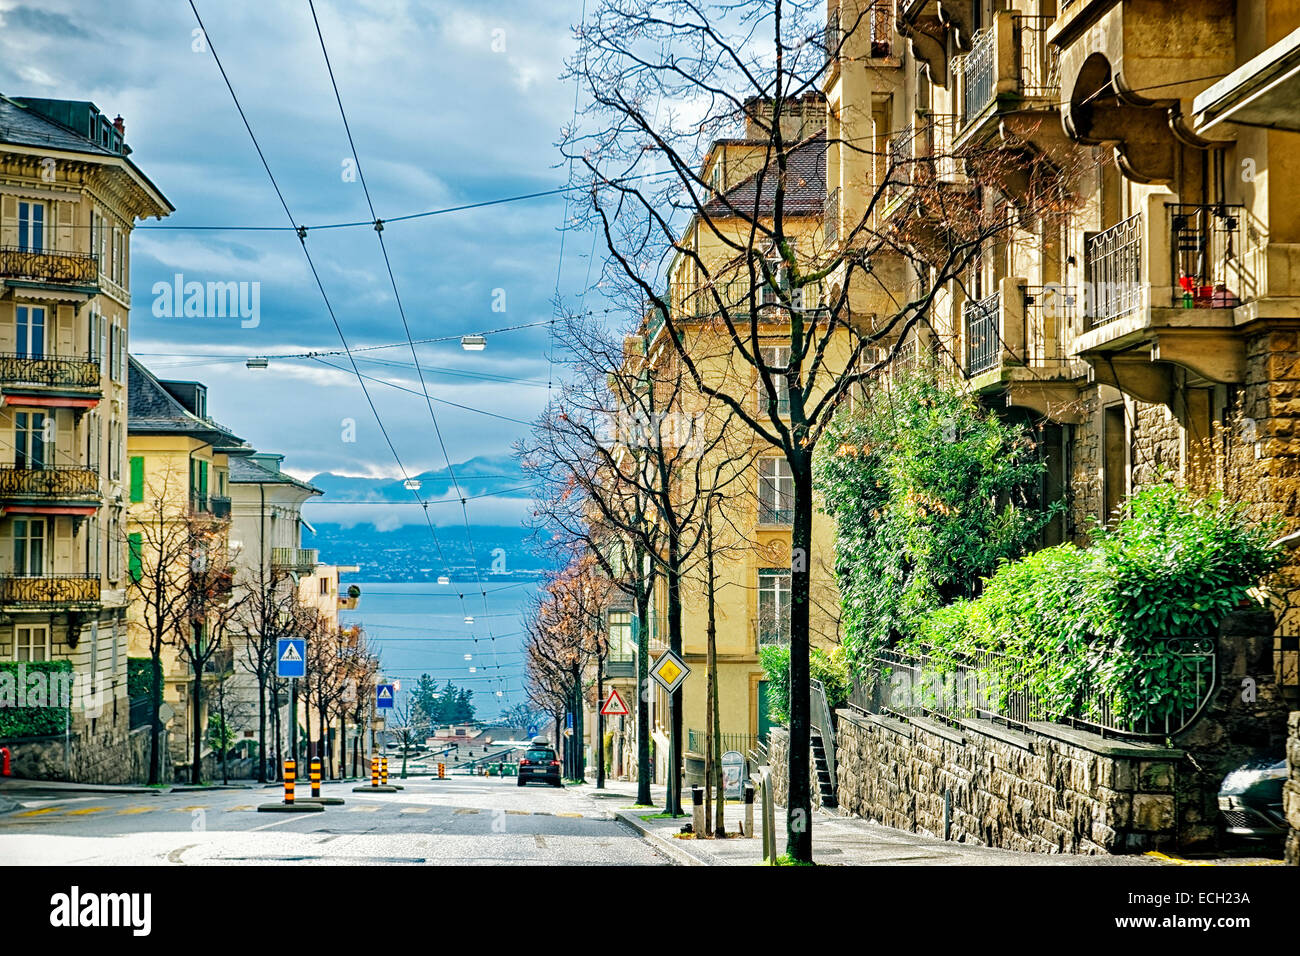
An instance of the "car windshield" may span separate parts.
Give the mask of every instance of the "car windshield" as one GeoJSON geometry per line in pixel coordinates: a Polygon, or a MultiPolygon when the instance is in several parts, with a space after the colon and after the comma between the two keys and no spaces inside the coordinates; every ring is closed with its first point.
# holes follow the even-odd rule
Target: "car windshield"
{"type": "Polygon", "coordinates": [[[552,750],[534,749],[530,749],[525,753],[525,758],[531,762],[548,762],[556,758],[552,750]]]}

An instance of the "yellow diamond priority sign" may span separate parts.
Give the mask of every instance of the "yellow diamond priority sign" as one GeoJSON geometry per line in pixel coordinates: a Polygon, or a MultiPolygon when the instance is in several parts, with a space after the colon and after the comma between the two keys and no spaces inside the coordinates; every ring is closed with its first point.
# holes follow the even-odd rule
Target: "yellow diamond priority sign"
{"type": "Polygon", "coordinates": [[[674,692],[691,672],[683,660],[670,650],[665,650],[661,656],[653,663],[649,671],[650,675],[670,693],[674,692]]]}

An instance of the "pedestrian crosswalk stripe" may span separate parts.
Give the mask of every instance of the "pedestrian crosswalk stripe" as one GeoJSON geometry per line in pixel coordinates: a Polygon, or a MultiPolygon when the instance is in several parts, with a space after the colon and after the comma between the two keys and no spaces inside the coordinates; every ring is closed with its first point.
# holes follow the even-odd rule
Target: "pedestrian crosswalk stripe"
{"type": "Polygon", "coordinates": [[[106,807],[87,807],[68,811],[68,815],[87,815],[101,812],[107,809],[106,807]]]}
{"type": "Polygon", "coordinates": [[[375,806],[356,806],[348,808],[350,812],[374,812],[378,811],[379,807],[375,806]]]}
{"type": "Polygon", "coordinates": [[[400,810],[401,813],[425,813],[429,811],[430,807],[405,807],[400,810]]]}
{"type": "Polygon", "coordinates": [[[15,814],[16,817],[32,817],[45,814],[59,812],[64,808],[57,806],[52,806],[25,811],[15,814]]]}
{"type": "Polygon", "coordinates": [[[131,807],[118,811],[118,815],[129,815],[140,814],[150,812],[156,808],[152,807],[140,806],[138,807],[131,807]]]}
{"type": "Polygon", "coordinates": [[[519,810],[507,809],[505,812],[510,815],[531,815],[531,811],[525,810],[519,810]]]}
{"type": "Polygon", "coordinates": [[[252,811],[255,808],[251,805],[241,805],[227,808],[226,812],[252,811]]]}
{"type": "Polygon", "coordinates": [[[172,812],[182,813],[183,812],[192,812],[198,810],[206,810],[207,806],[200,806],[196,805],[194,806],[190,806],[173,808],[172,812]]]}
{"type": "Polygon", "coordinates": [[[479,814],[481,810],[469,808],[459,808],[454,810],[454,813],[459,815],[472,814],[479,814]]]}
{"type": "Polygon", "coordinates": [[[558,817],[573,818],[581,818],[583,814],[574,812],[556,812],[554,815],[558,817]]]}

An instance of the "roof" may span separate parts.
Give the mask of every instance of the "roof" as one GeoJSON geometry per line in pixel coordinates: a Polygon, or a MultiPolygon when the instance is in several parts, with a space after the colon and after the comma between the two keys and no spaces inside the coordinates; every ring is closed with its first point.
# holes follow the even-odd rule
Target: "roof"
{"type": "MultiPolygon", "coordinates": [[[[157,210],[146,214],[160,217],[168,214],[175,209],[157,187],[128,157],[130,149],[123,144],[120,152],[107,148],[84,134],[60,123],[23,103],[20,97],[13,98],[0,94],[0,144],[85,154],[104,158],[105,164],[118,168],[124,167],[157,205],[157,210]]],[[[66,102],[68,106],[87,107],[98,113],[94,105],[86,101],[59,101],[33,100],[33,102],[52,103],[66,102]]]]}
{"type": "MultiPolygon", "coordinates": [[[[792,216],[821,216],[825,207],[826,193],[826,138],[824,129],[791,148],[787,156],[787,182],[784,203],[785,214],[792,216]]],[[[775,159],[765,167],[724,192],[723,197],[716,197],[704,205],[704,212],[711,217],[728,217],[738,215],[729,206],[746,215],[771,215],[777,182],[777,164],[775,159]]]]}
{"type": "Polygon", "coordinates": [[[259,461],[260,455],[241,456],[230,459],[229,480],[232,484],[282,484],[294,486],[314,494],[323,494],[322,490],[309,483],[299,480],[284,472],[268,468],[259,461]]]}
{"type": "Polygon", "coordinates": [[[168,392],[156,377],[132,356],[128,355],[128,434],[165,434],[186,435],[235,454],[253,451],[244,440],[212,420],[199,417],[190,412],[168,392]]]}

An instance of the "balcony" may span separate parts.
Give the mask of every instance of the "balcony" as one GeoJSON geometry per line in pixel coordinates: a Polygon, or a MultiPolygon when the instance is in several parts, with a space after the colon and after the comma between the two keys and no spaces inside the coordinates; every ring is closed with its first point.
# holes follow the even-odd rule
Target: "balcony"
{"type": "Polygon", "coordinates": [[[1048,104],[1040,101],[1055,101],[1059,91],[1059,69],[1055,48],[1046,43],[1045,32],[1052,19],[1005,11],[997,14],[994,23],[973,36],[969,53],[961,59],[958,67],[961,79],[962,137],[967,138],[977,129],[993,131],[997,125],[986,120],[996,120],[1001,114],[1028,109],[1041,109],[1048,104]]]}
{"type": "Polygon", "coordinates": [[[634,657],[616,659],[608,658],[604,661],[604,675],[607,679],[632,678],[636,677],[636,665],[634,657]]]}
{"type": "Polygon", "coordinates": [[[758,511],[758,525],[767,525],[785,526],[793,524],[793,509],[789,507],[780,507],[772,502],[760,501],[758,511]]]}
{"type": "Polygon", "coordinates": [[[203,663],[203,672],[204,676],[223,677],[234,673],[234,653],[233,648],[219,648],[203,663]]]}
{"type": "Polygon", "coordinates": [[[98,292],[99,272],[97,257],[89,254],[36,250],[13,247],[0,247],[0,277],[9,286],[38,288],[72,293],[72,298],[85,300],[98,292]]]}
{"type": "Polygon", "coordinates": [[[45,501],[76,500],[99,500],[99,473],[95,467],[23,467],[15,465],[2,465],[0,469],[0,499],[40,500],[45,501]]]}
{"type": "Polygon", "coordinates": [[[970,388],[977,393],[1004,395],[1006,405],[1033,409],[1044,417],[1060,423],[1078,424],[1083,420],[1078,390],[1086,381],[1087,364],[1066,357],[1062,348],[1063,337],[1071,322],[1076,298],[1072,291],[1056,284],[1033,288],[1020,276],[1001,279],[996,293],[963,304],[964,370],[970,388]]]}
{"type": "Polygon", "coordinates": [[[0,605],[11,607],[48,608],[88,607],[99,604],[101,592],[100,577],[97,572],[51,572],[47,574],[31,575],[10,575],[0,576],[0,605]]]}
{"type": "Polygon", "coordinates": [[[1085,241],[1082,331],[1074,341],[1074,351],[1092,363],[1094,380],[1112,385],[1146,402],[1168,402],[1174,386],[1171,365],[1192,373],[1183,385],[1242,384],[1245,373],[1244,341],[1236,329],[1238,307],[1255,293],[1240,242],[1245,211],[1241,206],[1169,204],[1160,195],[1150,195],[1136,214],[1085,241]]]}
{"type": "Polygon", "coordinates": [[[318,563],[318,549],[277,548],[273,548],[271,555],[271,565],[273,570],[300,573],[312,573],[318,563]]]}
{"type": "Polygon", "coordinates": [[[9,391],[17,391],[35,389],[51,389],[71,392],[101,394],[100,364],[97,359],[47,355],[35,356],[3,352],[0,356],[0,386],[9,391]]]}
{"type": "Polygon", "coordinates": [[[228,519],[231,515],[231,498],[222,496],[211,496],[208,501],[210,511],[215,518],[222,519],[228,519]]]}
{"type": "Polygon", "coordinates": [[[833,78],[838,71],[841,59],[856,59],[863,52],[872,59],[885,59],[893,55],[894,37],[893,12],[894,0],[873,0],[869,7],[861,12],[861,19],[852,23],[842,24],[840,11],[834,10],[828,14],[824,37],[827,76],[833,78]]]}

